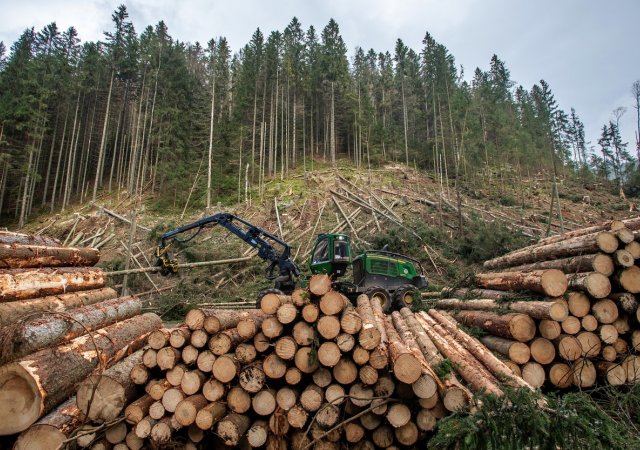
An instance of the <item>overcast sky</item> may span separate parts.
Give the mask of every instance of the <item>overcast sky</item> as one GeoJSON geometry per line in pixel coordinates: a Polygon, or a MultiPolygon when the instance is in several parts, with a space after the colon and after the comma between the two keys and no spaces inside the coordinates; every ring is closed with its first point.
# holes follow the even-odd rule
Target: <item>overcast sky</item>
{"type": "MultiPolygon", "coordinates": [[[[507,65],[515,82],[528,88],[543,78],[549,83],[561,107],[567,111],[574,107],[586,126],[587,138],[595,145],[602,125],[612,118],[612,110],[621,105],[628,109],[621,123],[624,140],[629,141],[629,150],[635,155],[635,132],[636,115],[631,94],[631,84],[640,78],[640,0],[533,0],[264,0],[130,0],[125,2],[137,32],[164,19],[172,37],[177,40],[206,43],[212,37],[225,36],[235,51],[245,45],[258,26],[266,34],[274,30],[283,30],[295,15],[305,28],[313,24],[319,32],[332,17],[337,21],[351,57],[356,46],[378,51],[393,50],[396,39],[400,38],[410,47],[419,52],[424,35],[427,30],[455,56],[457,64],[464,66],[467,78],[471,77],[476,66],[486,70],[492,55],[497,54],[507,65]]],[[[98,0],[0,0],[0,38],[8,48],[25,28],[34,26],[37,30],[54,20],[62,30],[75,25],[82,40],[102,39],[104,31],[112,30],[111,14],[122,1],[98,0]]]]}

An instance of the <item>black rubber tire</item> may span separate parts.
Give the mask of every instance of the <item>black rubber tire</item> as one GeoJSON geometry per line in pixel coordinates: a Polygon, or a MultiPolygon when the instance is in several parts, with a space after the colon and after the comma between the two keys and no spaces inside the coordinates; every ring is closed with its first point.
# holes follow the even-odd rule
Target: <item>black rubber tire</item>
{"type": "Polygon", "coordinates": [[[394,291],[393,296],[393,311],[399,311],[401,308],[406,307],[412,309],[415,301],[416,296],[419,292],[415,286],[411,285],[402,285],[394,291]]]}
{"type": "Polygon", "coordinates": [[[384,313],[386,313],[390,311],[392,307],[392,299],[391,295],[388,290],[383,287],[379,286],[371,286],[363,292],[370,298],[377,296],[380,300],[381,305],[384,313]]]}
{"type": "Polygon", "coordinates": [[[256,308],[260,310],[260,306],[261,300],[266,294],[272,293],[280,295],[284,295],[284,294],[281,290],[273,288],[269,288],[263,290],[258,293],[256,300],[256,308]]]}

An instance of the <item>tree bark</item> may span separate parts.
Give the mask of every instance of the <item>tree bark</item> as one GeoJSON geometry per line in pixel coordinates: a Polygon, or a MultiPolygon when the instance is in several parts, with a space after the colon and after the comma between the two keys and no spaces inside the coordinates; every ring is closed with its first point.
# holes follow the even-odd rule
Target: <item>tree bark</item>
{"type": "Polygon", "coordinates": [[[526,314],[533,318],[541,320],[546,319],[560,321],[565,320],[568,316],[568,309],[565,301],[537,301],[533,300],[517,301],[506,301],[500,302],[490,299],[474,299],[466,300],[451,298],[453,299],[441,299],[436,301],[435,306],[440,309],[453,310],[468,310],[495,311],[506,310],[526,314]]]}
{"type": "Polygon", "coordinates": [[[407,384],[412,384],[418,380],[422,374],[422,368],[419,359],[409,349],[393,326],[391,319],[387,316],[385,319],[385,330],[389,340],[388,345],[389,355],[391,364],[391,368],[396,378],[400,381],[407,384]]]}
{"type": "Polygon", "coordinates": [[[550,260],[600,252],[609,253],[613,253],[618,247],[618,240],[615,234],[604,231],[583,235],[546,244],[527,247],[523,248],[494,259],[484,262],[483,268],[492,270],[502,267],[507,267],[533,263],[539,261],[550,260]]]}
{"type": "Polygon", "coordinates": [[[99,250],[92,248],[79,248],[54,246],[42,246],[18,244],[0,244],[0,269],[11,269],[49,267],[70,266],[93,266],[99,261],[99,250]]]}
{"type": "Polygon", "coordinates": [[[568,284],[566,275],[562,272],[556,269],[549,269],[530,272],[509,272],[487,273],[477,274],[474,279],[478,285],[485,288],[504,290],[529,290],[553,297],[558,297],[563,295],[566,291],[568,284]]]}
{"type": "Polygon", "coordinates": [[[0,303],[0,327],[6,326],[17,321],[21,318],[29,317],[38,313],[53,312],[61,312],[72,309],[90,305],[115,298],[117,294],[115,290],[111,288],[103,288],[99,289],[63,294],[28,300],[0,303]]]}
{"type": "Polygon", "coordinates": [[[15,444],[14,449],[19,450],[30,450],[34,449],[43,450],[58,450],[65,440],[82,422],[81,412],[77,406],[75,397],[71,397],[70,399],[60,405],[55,409],[35,423],[19,436],[15,444]]]}
{"type": "Polygon", "coordinates": [[[501,361],[492,354],[480,341],[461,330],[455,320],[449,316],[432,309],[427,313],[436,321],[453,337],[459,342],[499,380],[505,379],[510,384],[515,387],[527,388],[531,387],[519,377],[513,376],[512,371],[501,361]]]}
{"type": "Polygon", "coordinates": [[[22,300],[83,290],[97,289],[105,286],[106,281],[103,269],[91,268],[40,268],[36,269],[8,269],[0,270],[0,302],[22,300]]]}
{"type": "Polygon", "coordinates": [[[508,358],[512,361],[518,364],[524,364],[529,361],[531,354],[529,346],[524,343],[490,335],[480,338],[480,341],[491,350],[495,351],[508,358]]]}
{"type": "Polygon", "coordinates": [[[530,340],[534,337],[536,329],[534,321],[528,315],[522,314],[509,314],[499,315],[487,312],[471,311],[462,311],[452,315],[456,320],[468,326],[476,326],[494,335],[510,339],[515,339],[521,342],[526,342],[530,340]]]}
{"type": "Polygon", "coordinates": [[[478,361],[458,344],[452,340],[446,331],[426,313],[420,312],[415,315],[416,318],[435,345],[441,354],[454,363],[455,369],[460,375],[472,388],[476,392],[486,391],[502,397],[503,391],[498,387],[496,378],[483,368],[478,361]]]}
{"type": "Polygon", "coordinates": [[[372,308],[369,299],[366,295],[359,295],[357,299],[357,309],[362,321],[362,327],[358,336],[358,341],[361,346],[367,350],[372,350],[381,344],[381,335],[374,317],[372,308]]]}
{"type": "Polygon", "coordinates": [[[562,271],[567,274],[586,272],[599,272],[606,276],[610,276],[613,272],[615,267],[611,256],[603,253],[597,253],[588,255],[581,255],[565,258],[546,261],[542,261],[510,267],[508,271],[519,272],[527,272],[537,270],[557,269],[562,271]]]}
{"type": "Polygon", "coordinates": [[[12,434],[24,430],[45,413],[49,411],[72,393],[76,384],[84,379],[100,364],[108,366],[112,365],[130,353],[137,350],[144,344],[147,334],[163,325],[161,319],[154,314],[144,314],[96,331],[92,339],[87,335],[75,339],[69,343],[55,348],[45,349],[13,363],[0,367],[0,399],[14,399],[7,404],[14,405],[0,412],[0,435],[12,434]]]}
{"type": "Polygon", "coordinates": [[[92,421],[101,423],[110,421],[116,418],[127,404],[134,400],[137,392],[136,386],[130,378],[132,368],[141,362],[143,350],[139,350],[105,371],[100,375],[91,375],[85,380],[81,382],[77,390],[77,404],[83,415],[92,421]]]}
{"type": "Polygon", "coordinates": [[[62,245],[60,241],[46,236],[42,236],[6,231],[0,231],[0,244],[8,246],[15,245],[55,247],[61,247],[62,245]]]}
{"type": "Polygon", "coordinates": [[[9,362],[46,347],[50,347],[77,337],[86,333],[138,315],[142,309],[142,302],[135,297],[123,297],[71,310],[62,316],[55,314],[6,327],[0,330],[0,365],[9,362]]]}

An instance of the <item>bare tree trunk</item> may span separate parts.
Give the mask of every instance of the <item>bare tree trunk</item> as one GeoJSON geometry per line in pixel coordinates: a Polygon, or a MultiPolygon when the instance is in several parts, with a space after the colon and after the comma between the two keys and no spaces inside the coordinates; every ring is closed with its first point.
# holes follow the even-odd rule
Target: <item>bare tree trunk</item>
{"type": "Polygon", "coordinates": [[[114,70],[112,69],[109,89],[105,114],[101,139],[98,156],[98,160],[97,164],[92,196],[92,202],[96,200],[97,189],[101,181],[104,163],[105,144],[108,124],[109,120],[110,108],[113,86],[114,74],[114,70]]]}
{"type": "Polygon", "coordinates": [[[331,149],[330,148],[332,168],[336,168],[336,153],[335,130],[335,104],[334,85],[334,81],[331,84],[331,102],[330,131],[331,149]]]}
{"type": "MultiPolygon", "coordinates": [[[[213,137],[214,114],[215,112],[215,88],[216,83],[215,64],[212,79],[211,109],[210,110],[210,129],[209,136],[208,159],[207,184],[207,210],[210,210],[211,206],[211,188],[212,166],[213,137]]],[[[255,110],[254,112],[254,126],[255,124],[255,110]]]]}

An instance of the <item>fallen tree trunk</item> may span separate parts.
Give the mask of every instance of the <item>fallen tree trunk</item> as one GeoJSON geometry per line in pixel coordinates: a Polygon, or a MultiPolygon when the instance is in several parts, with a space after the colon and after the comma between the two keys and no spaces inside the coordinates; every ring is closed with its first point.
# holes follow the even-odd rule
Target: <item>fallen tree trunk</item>
{"type": "Polygon", "coordinates": [[[460,329],[454,319],[447,315],[433,309],[428,311],[428,314],[435,320],[451,335],[458,341],[498,379],[505,380],[514,387],[522,387],[531,389],[531,386],[521,378],[513,375],[511,370],[501,361],[497,358],[480,342],[460,329]]]}
{"type": "Polygon", "coordinates": [[[555,269],[527,272],[511,272],[483,273],[475,275],[475,281],[479,286],[487,288],[511,291],[512,290],[529,290],[543,294],[552,297],[559,297],[565,293],[568,285],[567,278],[563,272],[555,269]]]}
{"type": "Polygon", "coordinates": [[[46,347],[50,347],[77,337],[86,333],[138,315],[142,309],[142,303],[139,299],[130,296],[113,299],[65,312],[64,316],[54,313],[45,317],[31,320],[3,328],[0,332],[0,365],[24,356],[46,347]]]}
{"type": "Polygon", "coordinates": [[[397,311],[392,313],[392,321],[401,338],[408,349],[416,358],[420,364],[422,374],[418,380],[411,385],[415,395],[419,398],[430,398],[440,392],[444,392],[444,386],[442,382],[428,363],[424,357],[407,323],[399,312],[397,311]]]}
{"type": "MultiPolygon", "coordinates": [[[[405,320],[415,339],[426,361],[432,368],[439,367],[443,363],[444,359],[434,344],[409,308],[401,308],[400,313],[405,320]]],[[[441,381],[444,383],[444,390],[440,392],[444,406],[449,411],[453,411],[460,410],[468,406],[472,397],[471,393],[464,387],[456,377],[454,373],[451,373],[441,381]]]]}
{"type": "Polygon", "coordinates": [[[57,247],[36,245],[12,244],[0,244],[0,269],[25,268],[53,267],[74,266],[93,266],[98,262],[100,255],[99,249],[91,248],[57,247]]]}
{"type": "Polygon", "coordinates": [[[32,424],[40,417],[72,394],[76,384],[84,379],[98,366],[109,367],[127,355],[142,347],[148,333],[161,327],[163,322],[157,315],[148,313],[126,320],[75,339],[69,343],[58,347],[45,349],[13,363],[0,367],[0,403],[10,406],[0,411],[0,435],[13,434],[24,430],[32,424]]]}
{"type": "Polygon", "coordinates": [[[362,320],[362,327],[358,335],[358,342],[365,350],[371,350],[380,345],[381,339],[381,334],[376,323],[369,299],[365,294],[357,296],[357,310],[362,320]]]}
{"type": "Polygon", "coordinates": [[[510,339],[515,339],[521,342],[526,342],[530,340],[535,336],[536,326],[534,322],[528,315],[515,313],[500,315],[486,312],[474,311],[461,311],[453,315],[456,320],[468,326],[481,328],[494,335],[510,339]]]}
{"type": "Polygon", "coordinates": [[[430,316],[423,312],[419,312],[415,316],[418,321],[437,348],[439,352],[453,363],[456,370],[475,392],[486,391],[501,396],[504,394],[497,384],[497,380],[488,372],[482,366],[473,356],[452,340],[446,331],[433,320],[430,316]]]}
{"type": "Polygon", "coordinates": [[[48,312],[60,312],[93,304],[111,299],[116,298],[117,294],[115,290],[111,288],[101,288],[99,289],[76,292],[26,300],[0,303],[0,327],[4,327],[21,319],[39,313],[48,312]]]}
{"type": "Polygon", "coordinates": [[[56,450],[62,447],[63,443],[69,436],[82,422],[82,417],[80,409],[76,406],[76,397],[72,397],[59,406],[34,424],[19,436],[13,448],[16,450],[56,450]]]}
{"type": "Polygon", "coordinates": [[[542,261],[510,267],[508,271],[519,272],[527,272],[535,270],[557,269],[562,271],[567,274],[586,272],[598,272],[606,276],[610,276],[613,272],[615,268],[614,262],[611,256],[603,253],[595,253],[597,254],[582,255],[554,260],[542,261]]]}
{"type": "Polygon", "coordinates": [[[32,245],[47,246],[58,247],[63,245],[59,240],[44,236],[40,236],[21,233],[6,231],[0,231],[0,244],[5,245],[19,244],[22,245],[32,245]]]}
{"type": "Polygon", "coordinates": [[[632,231],[640,230],[640,217],[636,217],[634,218],[626,219],[621,221],[619,220],[610,220],[598,225],[579,229],[548,237],[538,241],[537,245],[543,245],[563,241],[567,239],[603,231],[616,231],[625,227],[632,231]]]}
{"type": "Polygon", "coordinates": [[[434,306],[440,309],[455,310],[473,310],[492,311],[507,310],[526,314],[533,318],[541,320],[546,319],[561,321],[565,320],[568,316],[568,309],[565,301],[528,301],[500,302],[490,299],[475,299],[465,300],[452,298],[450,299],[442,299],[434,302],[434,306]]]}
{"type": "Polygon", "coordinates": [[[464,288],[455,289],[447,288],[442,288],[442,297],[463,298],[477,298],[499,300],[516,300],[530,297],[515,292],[511,292],[489,289],[484,289],[474,288],[476,289],[464,288]]]}
{"type": "Polygon", "coordinates": [[[130,375],[134,366],[141,363],[143,350],[138,350],[99,375],[92,375],[80,383],[76,395],[78,408],[82,411],[83,416],[94,422],[103,423],[117,418],[126,405],[133,401],[137,393],[136,384],[131,380],[130,375]]]}
{"type": "Polygon", "coordinates": [[[388,346],[391,368],[395,377],[400,381],[407,384],[412,384],[418,380],[422,373],[422,368],[419,360],[408,348],[403,339],[402,340],[392,324],[391,319],[387,316],[385,319],[385,330],[389,341],[388,346]]]}
{"type": "Polygon", "coordinates": [[[595,233],[579,236],[555,242],[542,245],[537,245],[523,248],[494,259],[487,261],[483,264],[483,268],[492,270],[502,267],[506,267],[532,263],[546,260],[550,260],[600,252],[609,253],[615,252],[618,248],[619,243],[616,235],[610,232],[603,231],[595,233]]]}
{"type": "Polygon", "coordinates": [[[50,268],[28,269],[6,269],[0,270],[0,302],[4,302],[16,300],[22,300],[50,295],[62,294],[68,292],[87,290],[105,287],[106,280],[103,270],[98,268],[82,268],[50,268]]]}
{"type": "Polygon", "coordinates": [[[488,335],[480,338],[480,341],[491,350],[495,351],[508,358],[512,361],[518,364],[524,364],[529,361],[531,354],[529,346],[524,343],[491,335],[488,335]]]}
{"type": "Polygon", "coordinates": [[[598,299],[606,297],[611,291],[611,284],[608,277],[596,272],[592,272],[590,273],[582,273],[569,276],[569,286],[574,289],[586,292],[593,297],[598,299]]]}

